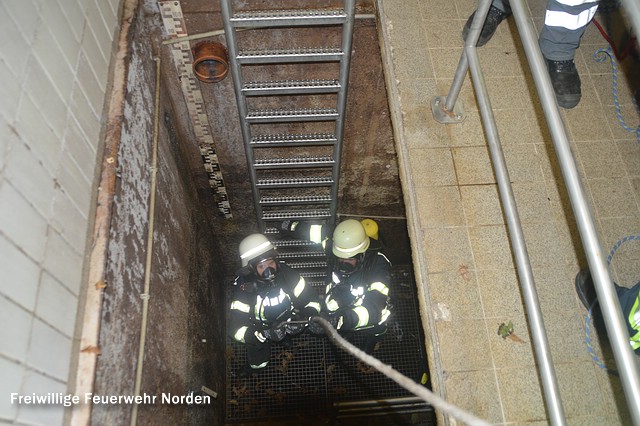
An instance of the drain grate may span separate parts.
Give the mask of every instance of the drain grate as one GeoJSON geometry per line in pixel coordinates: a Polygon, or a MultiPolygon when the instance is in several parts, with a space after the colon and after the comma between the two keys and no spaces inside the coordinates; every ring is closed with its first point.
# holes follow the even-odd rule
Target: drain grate
{"type": "MultiPolygon", "coordinates": [[[[310,418],[316,420],[327,417],[340,418],[339,408],[332,408],[346,402],[401,399],[414,396],[385,376],[336,347],[328,339],[305,334],[293,338],[291,347],[273,345],[270,365],[261,373],[248,378],[238,379],[232,373],[246,362],[246,352],[243,346],[229,339],[228,353],[227,398],[226,418],[228,423],[280,418],[297,419],[308,424],[310,418]]],[[[378,345],[373,354],[378,359],[418,382],[427,371],[427,366],[413,278],[409,267],[394,267],[391,295],[394,309],[387,335],[378,345]]],[[[357,346],[362,345],[362,336],[356,335],[351,341],[357,346]]],[[[419,411],[432,413],[431,408],[425,403],[419,411]]],[[[420,424],[436,424],[432,421],[420,424]]]]}

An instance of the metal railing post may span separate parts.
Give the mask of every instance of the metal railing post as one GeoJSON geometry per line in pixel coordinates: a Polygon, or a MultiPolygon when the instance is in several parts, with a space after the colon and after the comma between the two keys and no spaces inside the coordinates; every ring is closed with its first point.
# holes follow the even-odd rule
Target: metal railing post
{"type": "MultiPolygon", "coordinates": [[[[451,87],[446,97],[442,96],[436,96],[431,102],[432,113],[435,119],[443,124],[461,123],[465,117],[464,109],[462,103],[457,101],[466,75],[469,68],[467,57],[464,48],[456,69],[451,87]]],[[[480,0],[467,36],[466,42],[474,46],[476,45],[491,4],[491,0],[480,0]]]]}
{"type": "Polygon", "coordinates": [[[629,343],[629,337],[625,323],[599,239],[585,191],[582,185],[573,154],[571,150],[564,125],[562,121],[544,59],[540,51],[531,20],[522,0],[511,0],[510,4],[533,76],[552,138],[581,238],[602,310],[609,338],[618,367],[621,372],[620,377],[631,414],[635,425],[640,425],[640,377],[634,354],[629,343]]]}
{"type": "MultiPolygon", "coordinates": [[[[459,63],[457,67],[451,87],[447,95],[444,107],[447,111],[453,111],[456,102],[462,87],[469,66],[465,50],[463,49],[459,63]]],[[[480,0],[473,20],[465,42],[465,46],[476,46],[480,34],[492,2],[492,0],[480,0]]]]}

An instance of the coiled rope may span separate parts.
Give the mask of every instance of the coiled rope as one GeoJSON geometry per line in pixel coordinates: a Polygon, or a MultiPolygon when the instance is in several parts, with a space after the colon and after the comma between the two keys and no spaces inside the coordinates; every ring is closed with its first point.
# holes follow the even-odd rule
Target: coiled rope
{"type": "MultiPolygon", "coordinates": [[[[585,333],[586,335],[585,340],[587,347],[587,349],[595,364],[604,369],[611,375],[618,376],[618,372],[615,370],[609,369],[604,363],[596,354],[592,345],[591,334],[592,314],[593,308],[598,304],[597,299],[589,309],[585,321],[585,333]]],[[[607,262],[609,267],[615,254],[622,245],[624,243],[629,241],[640,240],[640,235],[629,235],[631,236],[626,236],[619,240],[613,247],[607,258],[607,262]]]]}
{"type": "Polygon", "coordinates": [[[441,411],[446,413],[469,426],[490,426],[490,423],[458,408],[439,397],[427,389],[381,361],[359,349],[339,335],[327,320],[319,317],[315,317],[311,319],[322,326],[330,340],[337,346],[346,352],[366,363],[404,388],[441,411]]]}
{"type": "MultiPolygon", "coordinates": [[[[613,95],[616,111],[616,116],[620,124],[625,130],[636,134],[637,141],[640,145],[640,125],[633,127],[627,125],[622,115],[621,109],[618,96],[618,83],[617,79],[618,69],[616,61],[614,58],[611,46],[599,49],[594,52],[594,58],[596,62],[601,62],[605,61],[607,57],[610,59],[612,67],[613,95]]],[[[640,113],[640,110],[634,97],[633,101],[636,111],[640,113]]]]}

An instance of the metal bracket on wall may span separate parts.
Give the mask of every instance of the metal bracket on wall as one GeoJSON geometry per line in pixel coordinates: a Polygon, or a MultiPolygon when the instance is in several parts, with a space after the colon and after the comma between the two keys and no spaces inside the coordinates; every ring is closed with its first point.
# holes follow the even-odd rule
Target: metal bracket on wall
{"type": "MultiPolygon", "coordinates": [[[[204,163],[204,167],[209,179],[209,183],[216,193],[218,209],[225,218],[232,218],[231,210],[227,192],[218,158],[214,141],[211,132],[202,94],[199,88],[199,84],[193,72],[193,60],[189,41],[182,41],[169,45],[181,83],[181,87],[187,106],[188,111],[204,163]]],[[[159,2],[163,24],[169,38],[183,37],[188,36],[180,2],[174,1],[159,2]]]]}

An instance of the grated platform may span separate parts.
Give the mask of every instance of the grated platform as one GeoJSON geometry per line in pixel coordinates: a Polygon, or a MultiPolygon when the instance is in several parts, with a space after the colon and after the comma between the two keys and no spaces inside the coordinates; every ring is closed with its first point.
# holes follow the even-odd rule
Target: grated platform
{"type": "MultiPolygon", "coordinates": [[[[351,424],[348,419],[358,417],[360,422],[366,417],[369,424],[378,424],[368,420],[370,415],[381,420],[387,416],[394,416],[393,424],[412,424],[435,425],[432,408],[421,401],[413,404],[411,410],[402,409],[406,404],[398,404],[399,409],[393,410],[394,400],[403,401],[414,396],[394,382],[335,346],[326,338],[305,333],[294,338],[290,347],[273,345],[270,365],[262,372],[251,377],[239,379],[233,374],[247,361],[244,346],[228,338],[226,415],[227,423],[249,423],[270,420],[288,420],[305,424],[351,424]],[[362,411],[360,415],[347,413],[344,402],[370,402],[386,400],[387,411],[371,415],[376,409],[362,411]],[[416,413],[421,413],[420,420],[415,419],[416,413]]],[[[394,307],[388,332],[383,340],[379,342],[373,355],[418,383],[428,370],[415,292],[415,286],[410,267],[394,267],[391,296],[394,307]]],[[[357,335],[350,341],[357,346],[361,345],[362,337],[357,335]]],[[[381,404],[375,403],[378,410],[381,404]]]]}

